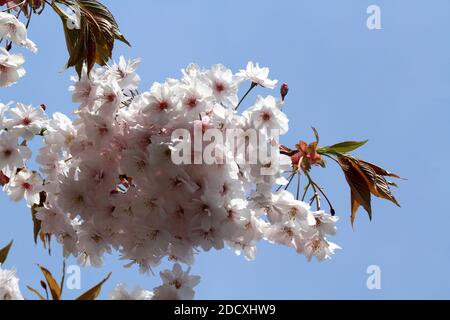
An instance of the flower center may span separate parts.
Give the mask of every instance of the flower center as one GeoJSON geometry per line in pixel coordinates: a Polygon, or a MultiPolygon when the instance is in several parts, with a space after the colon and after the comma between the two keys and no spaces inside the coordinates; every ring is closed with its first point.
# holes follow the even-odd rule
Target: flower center
{"type": "Polygon", "coordinates": [[[30,118],[28,117],[26,117],[22,119],[22,124],[26,126],[30,125],[32,122],[30,118]]]}
{"type": "Polygon", "coordinates": [[[106,100],[111,103],[115,101],[116,95],[113,93],[111,93],[106,96],[106,100]]]}
{"type": "Polygon", "coordinates": [[[262,120],[265,121],[269,121],[271,118],[271,114],[267,112],[263,112],[261,115],[262,120]]]}
{"type": "Polygon", "coordinates": [[[7,149],[3,151],[4,156],[8,158],[9,157],[11,156],[13,151],[11,149],[7,149]]]}
{"type": "Polygon", "coordinates": [[[160,102],[159,101],[159,106],[158,106],[161,111],[166,110],[169,106],[168,102],[164,100],[160,102]]]}
{"type": "Polygon", "coordinates": [[[225,85],[224,87],[223,83],[217,82],[215,84],[215,89],[218,93],[222,93],[225,89],[225,85]]]}
{"type": "Polygon", "coordinates": [[[186,105],[192,109],[196,107],[198,103],[197,98],[195,97],[191,97],[187,99],[186,104],[186,105]]]}
{"type": "Polygon", "coordinates": [[[22,188],[25,190],[30,190],[32,189],[32,185],[29,183],[26,182],[22,183],[22,188]]]}

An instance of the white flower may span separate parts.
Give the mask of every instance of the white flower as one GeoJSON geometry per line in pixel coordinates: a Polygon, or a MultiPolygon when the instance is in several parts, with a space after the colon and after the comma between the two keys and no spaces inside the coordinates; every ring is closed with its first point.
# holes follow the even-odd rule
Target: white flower
{"type": "Polygon", "coordinates": [[[4,188],[5,191],[12,200],[17,202],[25,198],[28,206],[31,207],[35,204],[39,204],[40,198],[39,194],[43,189],[43,182],[40,176],[35,172],[31,172],[24,169],[20,171],[20,172],[13,176],[11,180],[4,188]]]}
{"type": "Polygon", "coordinates": [[[238,89],[239,79],[234,76],[231,70],[220,64],[216,64],[211,67],[211,70],[208,71],[205,76],[208,83],[212,91],[214,96],[220,104],[221,102],[226,106],[234,109],[238,103],[238,99],[237,95],[238,89]]]}
{"type": "Polygon", "coordinates": [[[4,12],[0,12],[0,38],[5,38],[15,43],[28,49],[34,53],[38,52],[37,51],[37,47],[32,41],[27,38],[27,30],[25,25],[17,19],[14,15],[4,12]]]}
{"type": "Polygon", "coordinates": [[[189,276],[190,268],[184,273],[180,264],[176,263],[173,267],[172,271],[166,270],[160,273],[161,277],[163,281],[163,285],[154,289],[154,300],[193,300],[195,293],[193,288],[199,284],[200,278],[199,276],[189,276]]]}
{"type": "Polygon", "coordinates": [[[18,103],[16,107],[9,110],[12,116],[11,120],[8,121],[7,125],[9,130],[13,132],[22,137],[26,140],[32,140],[34,136],[40,134],[47,124],[47,118],[44,111],[41,107],[34,108],[30,105],[26,105],[18,103]]]}
{"type": "Polygon", "coordinates": [[[138,287],[134,288],[131,292],[130,290],[126,284],[119,284],[110,294],[110,300],[152,300],[153,296],[153,292],[148,291],[141,289],[143,288],[138,287]]]}
{"type": "Polygon", "coordinates": [[[297,248],[298,252],[304,252],[305,256],[307,257],[309,261],[315,256],[319,262],[328,259],[330,259],[337,249],[342,249],[334,243],[327,241],[327,239],[318,235],[307,240],[305,244],[299,243],[297,248]]]}
{"type": "Polygon", "coordinates": [[[76,137],[77,133],[74,126],[72,122],[68,117],[61,113],[57,113],[53,114],[53,119],[49,121],[46,132],[45,132],[44,136],[46,144],[47,144],[54,148],[58,148],[69,149],[76,137]]]}
{"type": "Polygon", "coordinates": [[[140,64],[141,63],[140,59],[127,60],[122,56],[120,56],[118,64],[114,63],[114,64],[109,71],[110,74],[115,77],[118,83],[123,90],[135,90],[138,86],[141,79],[136,73],[136,71],[140,64]]]}
{"type": "Polygon", "coordinates": [[[257,100],[255,105],[244,112],[243,115],[247,118],[249,122],[252,127],[258,130],[262,130],[268,133],[273,129],[278,130],[280,134],[286,134],[289,128],[289,121],[287,117],[279,108],[276,100],[273,96],[269,96],[265,98],[258,96],[257,100]]]}
{"type": "Polygon", "coordinates": [[[269,74],[269,68],[261,68],[257,62],[256,65],[252,62],[248,62],[246,70],[242,70],[236,75],[243,79],[252,81],[252,83],[271,89],[274,88],[278,81],[276,80],[271,80],[268,78],[269,74]]]}
{"type": "Polygon", "coordinates": [[[29,148],[25,146],[18,145],[18,140],[17,135],[13,134],[8,131],[0,132],[0,171],[6,171],[10,174],[14,174],[18,168],[23,168],[26,160],[28,160],[31,156],[31,152],[29,148]]]}
{"type": "Polygon", "coordinates": [[[326,212],[320,211],[315,213],[314,212],[314,216],[316,221],[316,228],[324,235],[336,235],[337,231],[336,223],[338,222],[339,218],[325,213],[326,212]]]}
{"type": "Polygon", "coordinates": [[[0,300],[24,300],[24,299],[20,291],[19,284],[19,280],[16,276],[16,270],[6,270],[2,269],[2,265],[0,263],[0,300]]]}
{"type": "Polygon", "coordinates": [[[174,91],[173,87],[168,83],[161,84],[155,83],[152,87],[149,94],[144,94],[143,96],[147,102],[147,106],[143,108],[142,112],[154,121],[159,122],[163,125],[165,125],[169,119],[173,116],[173,112],[178,108],[179,100],[174,91]]]}
{"type": "Polygon", "coordinates": [[[22,66],[25,61],[22,55],[19,54],[15,55],[11,54],[3,48],[0,48],[0,87],[8,87],[16,83],[18,79],[24,76],[26,72],[22,66]]]}
{"type": "Polygon", "coordinates": [[[87,74],[87,69],[83,67],[82,73],[80,78],[72,77],[71,79],[76,82],[74,85],[69,87],[69,91],[73,92],[72,93],[72,101],[81,104],[80,109],[86,107],[90,107],[94,104],[98,97],[98,92],[99,90],[98,85],[92,78],[94,73],[91,71],[91,79],[87,74]]]}

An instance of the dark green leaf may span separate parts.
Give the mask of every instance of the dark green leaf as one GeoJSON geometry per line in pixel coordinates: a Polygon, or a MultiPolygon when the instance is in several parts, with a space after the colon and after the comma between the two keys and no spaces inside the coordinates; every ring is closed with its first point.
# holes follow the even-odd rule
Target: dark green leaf
{"type": "Polygon", "coordinates": [[[82,295],[75,300],[96,300],[98,297],[100,295],[103,284],[109,279],[112,274],[113,273],[109,273],[106,278],[101,281],[101,282],[91,289],[86,292],[82,295]]]}
{"type": "Polygon", "coordinates": [[[13,241],[11,241],[7,246],[1,249],[0,250],[0,264],[4,264],[7,258],[11,248],[13,244],[13,241]]]}

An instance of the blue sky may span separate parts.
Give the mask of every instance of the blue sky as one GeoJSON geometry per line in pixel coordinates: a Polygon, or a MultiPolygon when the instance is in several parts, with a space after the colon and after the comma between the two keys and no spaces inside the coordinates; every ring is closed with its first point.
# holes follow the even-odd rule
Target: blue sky
{"type": "MultiPolygon", "coordinates": [[[[446,0],[423,1],[407,0],[367,0],[217,1],[154,1],[134,0],[132,5],[123,1],[104,1],[110,8],[133,47],[117,46],[114,56],[141,57],[143,61],[139,72],[142,78],[141,89],[148,89],[153,81],[161,81],[168,77],[178,77],[180,69],[193,61],[205,67],[220,62],[238,72],[250,59],[270,67],[272,77],[289,83],[291,89],[285,110],[291,120],[290,132],[283,139],[284,144],[293,145],[300,139],[312,140],[311,125],[319,130],[324,145],[341,141],[370,139],[370,143],[358,152],[358,156],[381,165],[409,179],[399,182],[401,189],[394,191],[403,208],[378,200],[374,200],[374,220],[370,223],[362,210],[353,231],[349,222],[350,198],[343,174],[332,164],[325,172],[317,168],[313,173],[327,189],[341,218],[338,236],[332,239],[344,248],[332,260],[324,263],[308,262],[293,251],[277,245],[260,244],[256,261],[250,262],[228,250],[199,254],[192,272],[203,277],[195,298],[207,299],[450,299],[450,242],[447,237],[449,220],[449,189],[450,85],[450,2],[446,0]],[[366,8],[372,4],[380,5],[382,15],[382,30],[368,30],[366,8]],[[382,270],[381,290],[368,290],[366,268],[377,264],[382,270]]],[[[30,37],[40,46],[38,55],[27,55],[26,67],[28,75],[12,88],[2,90],[0,98],[3,102],[14,100],[36,105],[46,103],[50,112],[61,111],[70,113],[75,107],[67,90],[73,70],[60,73],[67,58],[60,20],[48,9],[44,16],[32,18],[30,37]]],[[[30,213],[23,204],[13,204],[1,193],[0,198],[0,244],[15,239],[15,245],[7,265],[18,267],[21,284],[38,286],[39,273],[35,264],[39,262],[59,274],[62,262],[59,248],[53,242],[53,254],[50,258],[41,247],[34,248],[30,213]]],[[[159,284],[159,277],[139,275],[137,269],[123,269],[123,263],[114,255],[107,258],[103,269],[82,269],[82,286],[85,291],[110,271],[114,274],[104,288],[106,293],[120,282],[151,288],[159,284]]],[[[66,291],[66,298],[77,297],[82,291],[66,291]]],[[[252,95],[269,93],[259,88],[252,95]]]]}

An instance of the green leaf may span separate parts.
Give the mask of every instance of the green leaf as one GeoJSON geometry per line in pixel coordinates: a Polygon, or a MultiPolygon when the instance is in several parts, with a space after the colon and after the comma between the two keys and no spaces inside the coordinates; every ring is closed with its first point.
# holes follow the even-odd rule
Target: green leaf
{"type": "Polygon", "coordinates": [[[109,273],[101,282],[91,289],[86,292],[75,300],[96,300],[98,297],[100,295],[103,284],[109,279],[112,274],[113,273],[109,273]]]}
{"type": "Polygon", "coordinates": [[[0,264],[4,264],[7,258],[11,248],[13,244],[13,241],[11,241],[7,246],[1,249],[0,250],[0,264]]]}
{"type": "Polygon", "coordinates": [[[53,300],[60,300],[61,295],[62,291],[61,287],[58,284],[53,276],[50,271],[43,267],[39,265],[38,265],[40,269],[43,274],[46,281],[50,290],[53,300]]]}
{"type": "Polygon", "coordinates": [[[368,141],[369,140],[367,140],[360,142],[354,141],[350,141],[344,142],[328,147],[321,148],[321,152],[323,150],[326,151],[322,153],[326,153],[343,154],[351,152],[365,145],[368,141]]]}

